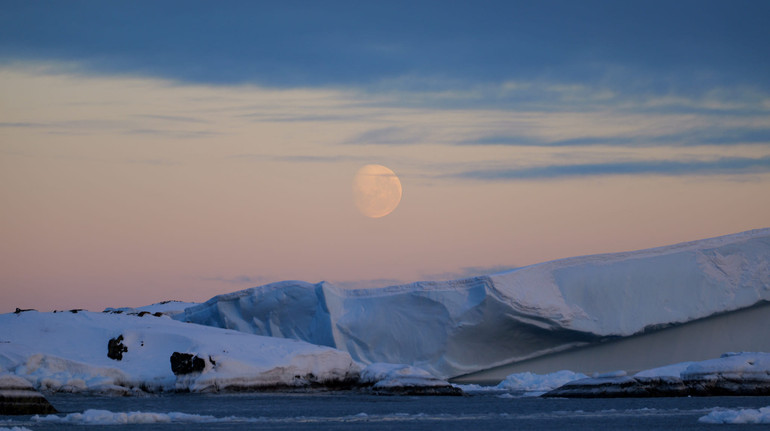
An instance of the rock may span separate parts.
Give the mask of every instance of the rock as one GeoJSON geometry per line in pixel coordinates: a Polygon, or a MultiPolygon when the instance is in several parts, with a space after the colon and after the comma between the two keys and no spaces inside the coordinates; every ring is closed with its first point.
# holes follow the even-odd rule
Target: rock
{"type": "Polygon", "coordinates": [[[623,376],[619,377],[605,377],[580,379],[570,382],[541,396],[546,397],[587,398],[616,398],[639,397],[665,397],[686,396],[690,394],[690,388],[680,379],[676,377],[634,377],[623,376]]]}
{"type": "Polygon", "coordinates": [[[0,415],[22,415],[45,414],[57,413],[57,410],[47,401],[43,395],[36,391],[28,381],[23,378],[10,374],[0,374],[0,415]]]}
{"type": "Polygon", "coordinates": [[[34,311],[38,311],[34,309],[21,309],[17,307],[14,312],[14,314],[19,314],[23,312],[34,311]]]}
{"type": "Polygon", "coordinates": [[[194,354],[174,352],[170,358],[172,372],[176,375],[183,375],[203,371],[205,367],[205,360],[194,354]]]}
{"type": "Polygon", "coordinates": [[[652,377],[638,377],[592,378],[582,379],[570,382],[543,395],[543,397],[588,398],[663,397],[704,396],[765,396],[770,395],[770,381],[766,380],[734,379],[726,378],[682,379],[670,376],[652,377]]]}
{"type": "Polygon", "coordinates": [[[123,335],[121,333],[117,338],[113,338],[108,341],[108,351],[107,355],[110,359],[121,361],[124,353],[128,351],[127,347],[122,344],[123,339],[123,335]]]}

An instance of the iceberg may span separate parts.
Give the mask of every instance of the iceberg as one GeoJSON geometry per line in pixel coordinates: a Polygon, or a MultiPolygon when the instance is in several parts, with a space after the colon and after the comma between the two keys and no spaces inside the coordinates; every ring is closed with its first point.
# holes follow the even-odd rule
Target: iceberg
{"type": "Polygon", "coordinates": [[[729,351],[770,351],[770,338],[757,329],[770,319],[770,228],[638,251],[575,257],[538,264],[496,274],[449,281],[427,281],[375,289],[342,289],[326,282],[284,281],[217,296],[174,315],[173,319],[260,335],[295,339],[347,351],[354,360],[366,364],[382,362],[417,366],[439,377],[463,383],[498,382],[511,373],[528,371],[546,374],[567,368],[584,373],[617,369],[644,369],[677,362],[701,360],[729,351]]]}
{"type": "Polygon", "coordinates": [[[448,382],[438,378],[424,370],[403,364],[374,363],[367,366],[361,371],[360,384],[364,386],[371,386],[371,390],[375,393],[412,395],[463,395],[462,389],[453,386],[448,382]]]}
{"type": "Polygon", "coordinates": [[[528,372],[522,373],[515,373],[508,376],[494,388],[513,392],[520,392],[527,396],[538,396],[572,381],[587,378],[587,376],[581,373],[577,373],[567,370],[561,370],[556,372],[543,375],[540,375],[528,372]]]}

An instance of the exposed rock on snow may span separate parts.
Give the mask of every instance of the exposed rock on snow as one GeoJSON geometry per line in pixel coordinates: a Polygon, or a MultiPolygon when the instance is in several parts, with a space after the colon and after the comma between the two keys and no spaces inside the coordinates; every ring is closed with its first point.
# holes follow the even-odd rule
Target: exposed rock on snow
{"type": "Polygon", "coordinates": [[[123,353],[127,352],[127,348],[122,343],[123,339],[123,335],[119,335],[119,336],[115,338],[111,338],[108,342],[108,349],[107,356],[111,359],[118,360],[118,361],[122,360],[123,353]]]}
{"type": "MultiPolygon", "coordinates": [[[[214,297],[205,303],[183,310],[175,319],[262,335],[298,339],[347,351],[356,360],[366,364],[380,362],[412,364],[444,378],[535,358],[581,346],[656,330],[770,301],[770,228],[725,236],[640,251],[569,258],[530,266],[494,275],[442,282],[423,282],[378,289],[343,290],[327,283],[311,284],[299,281],[285,281],[214,297]]],[[[759,334],[740,348],[762,350],[768,339],[759,334]]],[[[690,359],[671,356],[670,361],[690,359]]]]}
{"type": "Polygon", "coordinates": [[[441,379],[436,377],[424,370],[404,364],[373,363],[367,366],[361,371],[360,383],[364,386],[369,386],[375,393],[410,395],[462,395],[462,390],[441,379]]]}
{"type": "Polygon", "coordinates": [[[194,302],[186,302],[175,300],[169,300],[145,306],[133,308],[129,307],[113,308],[106,308],[104,311],[105,313],[137,315],[144,315],[151,314],[157,317],[163,315],[172,316],[181,312],[185,309],[199,304],[194,302]]]}
{"type": "Polygon", "coordinates": [[[26,378],[39,390],[73,392],[86,391],[113,394],[127,394],[136,391],[188,391],[203,392],[271,388],[349,385],[357,380],[360,370],[347,353],[295,340],[264,337],[228,330],[184,323],[165,318],[143,318],[128,315],[85,312],[73,313],[48,313],[29,312],[18,314],[0,314],[0,372],[7,372],[26,378]],[[175,351],[210,359],[202,370],[177,376],[172,371],[170,359],[175,351]],[[118,339],[123,336],[121,343],[127,348],[120,361],[109,359],[103,350],[110,339],[118,339]]]}
{"type": "Polygon", "coordinates": [[[171,370],[176,375],[190,374],[196,372],[202,372],[206,366],[206,362],[196,355],[185,353],[173,352],[170,358],[171,370]]]}
{"type": "Polygon", "coordinates": [[[9,374],[0,374],[0,415],[25,415],[57,413],[56,409],[45,399],[43,395],[36,391],[30,383],[23,378],[9,374]]]}
{"type": "Polygon", "coordinates": [[[681,396],[710,396],[727,395],[750,396],[770,395],[770,353],[745,353],[728,353],[717,359],[673,365],[640,372],[633,376],[601,376],[576,380],[568,383],[545,394],[546,397],[599,398],[608,397],[658,397],[681,396]]]}

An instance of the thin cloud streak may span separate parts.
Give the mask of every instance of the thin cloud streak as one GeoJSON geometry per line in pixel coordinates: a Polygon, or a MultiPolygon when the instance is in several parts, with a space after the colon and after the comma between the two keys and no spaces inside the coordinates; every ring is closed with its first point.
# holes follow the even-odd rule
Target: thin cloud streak
{"type": "Polygon", "coordinates": [[[744,175],[770,172],[770,156],[759,158],[722,158],[710,161],[640,161],[562,165],[553,165],[525,168],[477,170],[462,172],[450,176],[455,178],[488,181],[535,180],[599,176],[626,175],[654,175],[673,176],[696,175],[744,175]]]}
{"type": "Polygon", "coordinates": [[[500,146],[523,147],[574,147],[597,146],[634,147],[657,147],[661,146],[676,147],[711,145],[729,146],[734,145],[765,145],[770,144],[770,128],[709,128],[673,134],[668,134],[653,136],[590,136],[550,141],[527,136],[505,135],[495,135],[460,141],[456,145],[500,146]]]}

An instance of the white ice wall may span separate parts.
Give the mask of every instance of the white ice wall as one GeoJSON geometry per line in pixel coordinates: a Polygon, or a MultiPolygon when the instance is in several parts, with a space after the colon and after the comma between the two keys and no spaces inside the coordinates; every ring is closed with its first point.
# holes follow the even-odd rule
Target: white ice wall
{"type": "Polygon", "coordinates": [[[295,281],[281,282],[218,296],[175,317],[182,320],[258,334],[299,339],[348,351],[354,359],[367,363],[378,362],[405,363],[422,367],[442,377],[454,376],[521,361],[598,342],[614,337],[622,337],[748,307],[770,299],[770,228],[641,251],[578,257],[543,263],[500,274],[445,282],[423,282],[378,289],[343,290],[326,283],[312,284],[295,281]]]}

